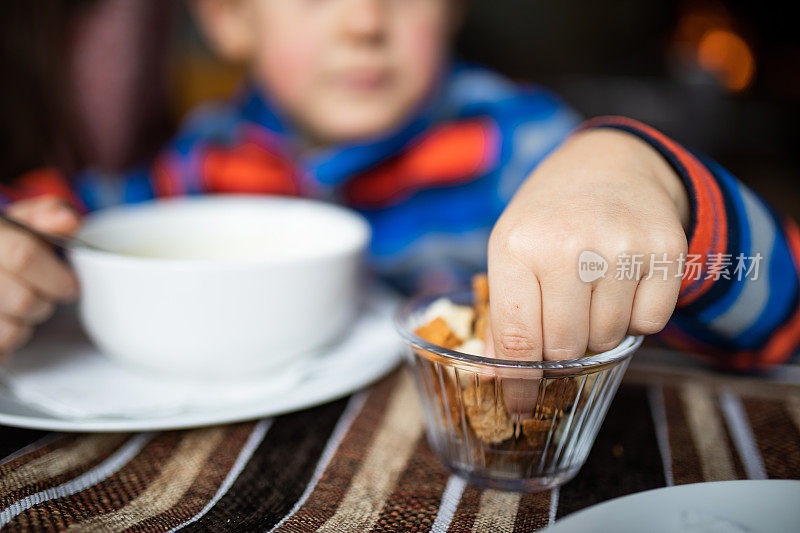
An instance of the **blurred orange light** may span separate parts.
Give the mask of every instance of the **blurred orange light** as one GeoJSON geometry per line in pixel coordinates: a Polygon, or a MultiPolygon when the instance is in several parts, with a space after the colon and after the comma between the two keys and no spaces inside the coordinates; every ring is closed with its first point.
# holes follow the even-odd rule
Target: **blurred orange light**
{"type": "Polygon", "coordinates": [[[753,54],[746,42],[734,32],[724,29],[714,29],[706,32],[700,40],[697,51],[697,57],[700,65],[717,76],[722,84],[731,91],[740,91],[746,88],[752,80],[755,70],[755,63],[753,54]]]}
{"type": "Polygon", "coordinates": [[[726,29],[731,27],[732,23],[729,16],[722,8],[718,9],[695,9],[686,13],[679,19],[673,39],[675,43],[696,47],[702,38],[709,30],[718,29],[726,29]]]}

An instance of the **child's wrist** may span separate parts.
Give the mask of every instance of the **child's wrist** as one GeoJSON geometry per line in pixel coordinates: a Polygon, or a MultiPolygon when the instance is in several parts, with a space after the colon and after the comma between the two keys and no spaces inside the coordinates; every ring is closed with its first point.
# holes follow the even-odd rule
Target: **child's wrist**
{"type": "Polygon", "coordinates": [[[647,152],[649,157],[654,160],[653,165],[653,172],[654,176],[662,186],[666,190],[673,202],[680,218],[681,224],[685,231],[688,229],[690,222],[690,200],[688,191],[685,184],[678,174],[654,148],[642,140],[639,140],[643,150],[647,152]]]}

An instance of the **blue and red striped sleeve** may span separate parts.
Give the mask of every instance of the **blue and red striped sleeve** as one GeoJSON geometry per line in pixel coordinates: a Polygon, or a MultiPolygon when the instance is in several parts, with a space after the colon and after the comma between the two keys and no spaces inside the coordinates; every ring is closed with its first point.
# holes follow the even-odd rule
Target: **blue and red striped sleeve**
{"type": "Polygon", "coordinates": [[[666,159],[684,183],[690,199],[691,219],[687,234],[689,246],[688,257],[700,257],[702,265],[700,275],[684,276],[675,312],[661,336],[666,343],[699,355],[714,365],[731,369],[744,370],[786,362],[800,352],[800,232],[795,222],[772,209],[759,197],[713,160],[690,151],[654,129],[635,120],[619,117],[600,117],[586,122],[584,128],[614,128],[634,134],[652,146],[666,159]],[[738,258],[747,261],[748,275],[734,273],[738,258]],[[727,275],[715,275],[717,273],[726,269],[727,275]]]}

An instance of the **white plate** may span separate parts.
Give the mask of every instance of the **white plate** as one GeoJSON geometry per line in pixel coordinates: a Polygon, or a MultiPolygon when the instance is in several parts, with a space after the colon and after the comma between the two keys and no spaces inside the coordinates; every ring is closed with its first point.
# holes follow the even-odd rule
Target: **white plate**
{"type": "MultiPolygon", "coordinates": [[[[340,342],[324,351],[298,361],[290,370],[294,375],[286,379],[281,376],[248,377],[246,381],[229,379],[222,383],[234,390],[245,390],[247,398],[230,400],[219,406],[208,402],[182,406],[179,410],[136,414],[127,413],[96,416],[67,416],[55,410],[41,407],[59,401],[51,392],[61,389],[71,392],[92,388],[94,394],[102,403],[104,394],[113,395],[114,384],[102,388],[104,367],[94,364],[91,380],[83,378],[81,372],[74,372],[68,383],[53,365],[77,365],[99,355],[79,329],[74,310],[63,312],[41,328],[33,342],[21,352],[14,355],[14,360],[0,375],[0,424],[27,428],[79,432],[146,431],[186,428],[234,422],[297,411],[336,399],[364,387],[387,373],[398,364],[402,344],[392,325],[392,315],[398,298],[383,291],[372,291],[361,315],[347,335],[340,342]],[[39,386],[53,380],[54,387],[38,401],[20,399],[11,389],[22,381],[19,376],[27,376],[26,384],[39,386]],[[264,394],[258,387],[263,383],[264,394]]],[[[106,362],[109,375],[119,379],[122,373],[131,373],[131,379],[142,380],[142,371],[106,362]]],[[[114,399],[108,396],[109,405],[114,399]]]]}
{"type": "Polygon", "coordinates": [[[621,497],[581,510],[560,520],[546,531],[550,533],[596,532],[637,533],[645,531],[655,533],[677,533],[681,532],[710,533],[797,532],[800,528],[800,481],[786,480],[741,480],[690,484],[652,490],[621,497]]]}

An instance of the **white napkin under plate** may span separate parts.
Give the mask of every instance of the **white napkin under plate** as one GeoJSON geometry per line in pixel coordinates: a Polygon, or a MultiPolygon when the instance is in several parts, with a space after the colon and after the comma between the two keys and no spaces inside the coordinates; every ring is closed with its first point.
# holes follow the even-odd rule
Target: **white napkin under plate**
{"type": "Polygon", "coordinates": [[[40,410],[62,418],[85,419],[112,417],[161,417],[183,412],[240,405],[251,402],[266,401],[314,376],[329,375],[332,379],[362,364],[371,357],[394,356],[399,349],[399,338],[393,327],[391,318],[398,298],[384,289],[375,289],[369,295],[361,313],[351,329],[337,343],[270,374],[240,379],[208,380],[158,375],[154,372],[128,366],[104,356],[93,346],[82,331],[74,308],[64,308],[36,332],[34,340],[0,367],[0,385],[9,389],[17,399],[40,410]]]}

